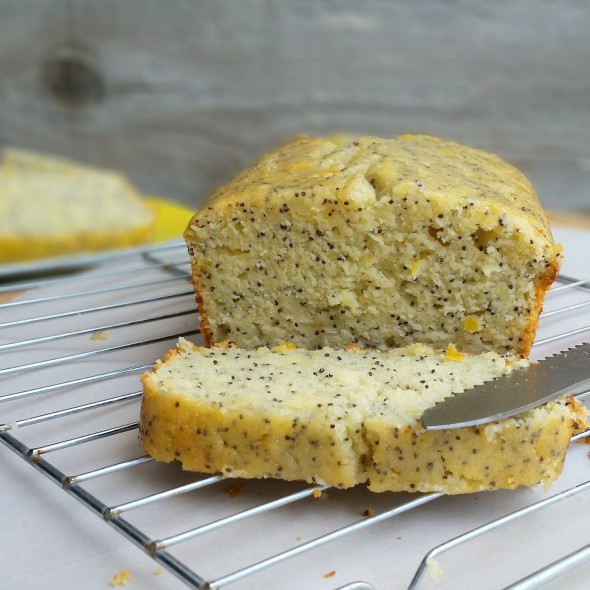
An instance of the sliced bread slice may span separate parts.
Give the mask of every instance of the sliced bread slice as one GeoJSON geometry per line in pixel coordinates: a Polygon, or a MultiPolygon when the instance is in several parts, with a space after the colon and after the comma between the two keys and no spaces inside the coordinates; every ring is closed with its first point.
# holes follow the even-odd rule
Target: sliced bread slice
{"type": "Polygon", "coordinates": [[[179,460],[185,469],[245,478],[274,478],[311,481],[343,488],[366,482],[373,491],[440,491],[451,494],[552,483],[560,474],[572,432],[583,424],[584,412],[573,400],[560,399],[516,417],[482,426],[440,431],[424,431],[419,421],[424,410],[453,393],[512,371],[528,362],[490,353],[464,355],[451,348],[445,354],[420,344],[384,352],[349,347],[344,350],[325,349],[309,351],[289,345],[247,351],[224,344],[202,349],[183,339],[141,379],[144,387],[140,428],[142,449],[159,461],[179,460]]]}

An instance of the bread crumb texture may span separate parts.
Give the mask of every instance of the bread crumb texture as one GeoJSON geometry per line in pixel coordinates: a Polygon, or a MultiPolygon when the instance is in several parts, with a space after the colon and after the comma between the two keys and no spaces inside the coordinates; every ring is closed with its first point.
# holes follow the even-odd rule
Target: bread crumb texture
{"type": "Polygon", "coordinates": [[[14,262],[134,246],[147,242],[152,238],[156,219],[154,213],[134,186],[123,176],[115,172],[89,167],[67,160],[21,150],[11,149],[3,152],[0,162],[0,262],[14,262]]]}
{"type": "Polygon", "coordinates": [[[271,347],[287,342],[306,348],[341,347],[352,341],[364,348],[389,348],[422,342],[444,350],[451,341],[465,352],[496,351],[527,355],[533,342],[544,296],[559,269],[560,247],[553,242],[548,222],[531,184],[517,169],[497,156],[475,149],[424,135],[405,135],[390,139],[371,137],[297,138],[266,154],[259,162],[213,193],[206,205],[194,215],[185,233],[205,343],[233,340],[242,348],[271,347]]]}
{"type": "Polygon", "coordinates": [[[183,339],[141,379],[144,387],[140,426],[142,449],[159,461],[179,460],[185,469],[234,477],[300,480],[346,488],[365,482],[372,491],[437,491],[459,493],[549,484],[559,476],[573,430],[584,426],[585,412],[571,400],[561,399],[512,418],[483,426],[437,431],[424,431],[419,421],[424,410],[453,393],[527,365],[528,360],[510,359],[496,353],[465,354],[459,362],[422,344],[386,351],[364,350],[352,345],[343,350],[326,348],[310,351],[294,348],[245,350],[225,344],[202,349],[183,339]]]}

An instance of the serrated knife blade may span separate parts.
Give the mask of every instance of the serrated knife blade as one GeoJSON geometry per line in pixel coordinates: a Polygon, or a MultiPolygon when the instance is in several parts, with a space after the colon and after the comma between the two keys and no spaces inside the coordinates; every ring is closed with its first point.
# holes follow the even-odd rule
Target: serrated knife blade
{"type": "Polygon", "coordinates": [[[423,427],[428,430],[446,429],[473,426],[507,418],[538,406],[560,396],[583,390],[584,386],[590,386],[590,341],[533,363],[525,368],[515,369],[509,374],[473,387],[439,402],[424,412],[421,419],[423,427]]]}

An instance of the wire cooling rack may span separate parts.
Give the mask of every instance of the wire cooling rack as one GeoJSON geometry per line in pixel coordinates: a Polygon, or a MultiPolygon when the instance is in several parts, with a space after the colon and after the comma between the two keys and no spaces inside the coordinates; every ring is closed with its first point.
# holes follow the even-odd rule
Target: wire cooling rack
{"type": "MultiPolygon", "coordinates": [[[[22,280],[0,287],[0,291],[23,291],[23,295],[0,307],[0,439],[8,447],[191,588],[335,588],[351,590],[387,589],[472,588],[475,575],[481,588],[586,587],[590,548],[590,521],[590,508],[582,502],[590,498],[590,474],[587,447],[572,442],[563,476],[548,492],[523,490],[450,497],[439,494],[372,494],[363,489],[337,490],[326,487],[278,481],[243,481],[183,472],[176,464],[159,464],[143,454],[138,446],[139,376],[182,335],[199,342],[197,319],[184,245],[177,241],[81,273],[48,279],[22,280]]],[[[590,332],[590,283],[561,276],[547,297],[533,356],[540,357],[588,339],[590,332]]],[[[588,430],[575,438],[588,439],[588,430]]]]}

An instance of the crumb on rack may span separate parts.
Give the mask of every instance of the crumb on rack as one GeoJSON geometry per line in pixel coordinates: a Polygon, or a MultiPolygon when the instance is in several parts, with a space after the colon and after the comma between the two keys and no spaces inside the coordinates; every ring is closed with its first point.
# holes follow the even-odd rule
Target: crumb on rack
{"type": "Polygon", "coordinates": [[[109,335],[107,331],[97,331],[92,334],[91,337],[92,340],[107,340],[109,339],[109,335]]]}
{"type": "Polygon", "coordinates": [[[131,578],[131,572],[128,570],[122,570],[117,573],[111,578],[110,585],[114,587],[117,586],[127,586],[131,578]]]}
{"type": "Polygon", "coordinates": [[[430,575],[434,579],[438,579],[444,574],[444,570],[436,560],[431,558],[427,558],[426,563],[427,569],[430,575]]]}
{"type": "Polygon", "coordinates": [[[322,491],[319,489],[314,489],[313,492],[313,497],[317,499],[319,499],[322,495],[322,491]]]}
{"type": "Polygon", "coordinates": [[[371,508],[367,508],[363,510],[362,514],[366,517],[371,517],[375,515],[375,510],[371,508]]]}
{"type": "Polygon", "coordinates": [[[323,575],[324,578],[330,578],[335,576],[336,575],[336,571],[334,570],[332,570],[323,575]]]}
{"type": "Polygon", "coordinates": [[[159,576],[163,574],[163,570],[160,568],[157,569],[153,571],[155,572],[152,572],[153,575],[158,576],[159,576]]]}
{"type": "Polygon", "coordinates": [[[242,484],[240,483],[234,483],[227,488],[226,492],[229,497],[237,497],[240,493],[242,488],[242,484]]]}

